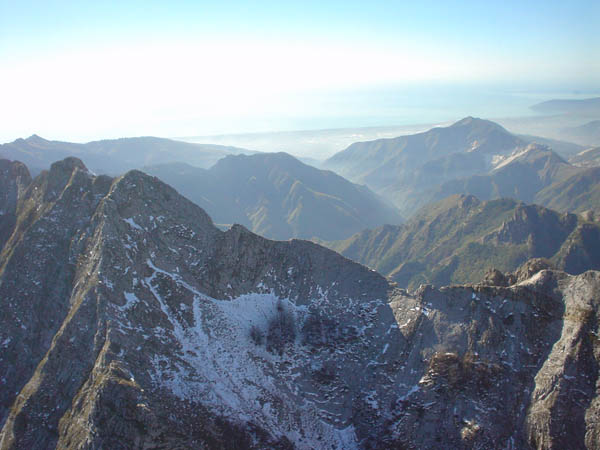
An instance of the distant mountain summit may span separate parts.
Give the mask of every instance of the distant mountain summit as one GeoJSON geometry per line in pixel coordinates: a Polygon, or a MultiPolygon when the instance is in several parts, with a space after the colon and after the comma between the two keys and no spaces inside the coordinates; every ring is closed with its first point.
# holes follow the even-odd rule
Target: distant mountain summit
{"type": "Polygon", "coordinates": [[[197,169],[179,164],[149,167],[144,170],[167,182],[202,207],[220,224],[239,223],[264,236],[275,239],[304,238],[337,239],[347,237],[362,229],[387,223],[399,223],[403,220],[396,209],[364,186],[356,185],[330,171],[320,170],[305,164],[285,153],[263,153],[252,155],[233,155],[223,158],[208,170],[197,169]]]}
{"type": "Polygon", "coordinates": [[[364,183],[379,193],[391,199],[405,216],[409,216],[428,201],[422,195],[446,181],[485,172],[491,168],[491,162],[495,155],[506,155],[521,147],[525,147],[527,143],[513,135],[494,122],[468,117],[448,127],[434,128],[426,132],[394,138],[353,144],[343,151],[333,156],[324,163],[324,167],[334,170],[353,181],[364,183]]]}
{"type": "Polygon", "coordinates": [[[435,128],[423,133],[354,144],[325,162],[325,166],[355,181],[364,183],[378,193],[394,202],[404,216],[408,217],[426,204],[454,194],[471,194],[485,200],[504,197],[508,197],[527,202],[535,202],[538,192],[554,183],[561,182],[579,171],[546,146],[530,142],[532,138],[523,139],[511,134],[499,125],[490,121],[468,117],[448,127],[435,128]]]}
{"type": "MultiPolygon", "coordinates": [[[[518,146],[526,143],[509,133],[499,125],[490,121],[468,117],[448,127],[434,128],[426,132],[389,139],[382,139],[354,144],[325,161],[325,166],[336,170],[352,179],[359,178],[366,182],[370,181],[383,188],[393,172],[399,170],[400,177],[406,172],[427,162],[449,157],[451,155],[474,152],[481,153],[505,153],[513,150],[518,146]]],[[[392,183],[397,179],[392,177],[392,183]]]]}
{"type": "MultiPolygon", "coordinates": [[[[534,261],[511,274],[494,273],[481,284],[436,288],[424,285],[412,293],[399,289],[377,273],[308,241],[269,241],[238,225],[225,232],[218,230],[207,213],[156,178],[135,170],[116,178],[91,174],[79,159],[73,158],[55,163],[30,182],[17,198],[16,219],[0,256],[0,449],[77,448],[255,448],[259,449],[480,448],[598,448],[600,406],[597,369],[600,273],[591,271],[574,277],[534,261]]],[[[496,238],[525,238],[522,225],[537,214],[525,205],[496,238]]],[[[14,172],[0,172],[3,187],[18,185],[14,172]]],[[[568,228],[572,219],[558,216],[557,225],[568,228]]],[[[462,207],[468,210],[477,202],[463,197],[462,207]]]]}

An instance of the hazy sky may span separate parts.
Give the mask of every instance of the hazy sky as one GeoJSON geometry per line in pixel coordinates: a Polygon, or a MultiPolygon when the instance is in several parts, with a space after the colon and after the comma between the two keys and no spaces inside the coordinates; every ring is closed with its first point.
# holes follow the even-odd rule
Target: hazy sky
{"type": "MultiPolygon", "coordinates": [[[[183,136],[214,133],[258,131],[300,127],[306,117],[320,117],[324,128],[334,123],[337,114],[357,115],[353,124],[375,125],[385,111],[378,115],[376,102],[369,103],[369,92],[396,85],[409,90],[414,86],[458,85],[475,87],[496,85],[515,89],[565,87],[574,90],[600,87],[599,33],[600,11],[599,1],[389,1],[235,1],[117,1],[0,1],[0,138],[2,142],[36,133],[49,138],[82,141],[107,137],[142,135],[183,136]],[[370,110],[361,115],[352,109],[370,110]],[[355,96],[346,104],[342,98],[355,96]]],[[[386,118],[393,121],[393,107],[386,118]]]]}

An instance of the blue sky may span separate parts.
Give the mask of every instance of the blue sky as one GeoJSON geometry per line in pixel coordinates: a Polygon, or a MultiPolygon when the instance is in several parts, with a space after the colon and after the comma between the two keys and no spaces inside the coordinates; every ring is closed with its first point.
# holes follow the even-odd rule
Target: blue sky
{"type": "Polygon", "coordinates": [[[344,106],[327,99],[331,92],[362,92],[383,87],[427,84],[496,85],[507,89],[586,90],[600,88],[599,35],[600,1],[457,2],[429,1],[411,2],[377,1],[230,2],[134,1],[111,2],[57,1],[0,1],[0,95],[3,99],[1,140],[15,138],[30,131],[75,140],[138,134],[187,135],[294,127],[293,117],[334,117],[344,106]],[[290,118],[288,122],[273,121],[273,117],[290,118]]]}

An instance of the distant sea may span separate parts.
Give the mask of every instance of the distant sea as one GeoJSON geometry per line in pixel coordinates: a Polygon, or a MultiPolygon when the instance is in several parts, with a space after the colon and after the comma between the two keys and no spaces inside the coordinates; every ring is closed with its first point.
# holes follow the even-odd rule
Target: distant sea
{"type": "Polygon", "coordinates": [[[225,127],[232,132],[202,134],[177,138],[193,142],[211,143],[236,146],[263,151],[286,151],[297,156],[315,159],[325,159],[353,142],[413,133],[425,130],[435,125],[446,125],[467,116],[471,116],[495,120],[520,117],[526,118],[539,115],[529,108],[536,103],[557,98],[586,98],[600,96],[600,88],[561,86],[532,87],[511,85],[455,84],[451,85],[430,83],[426,85],[418,84],[320,92],[316,91],[281,97],[282,112],[234,118],[225,127]]]}

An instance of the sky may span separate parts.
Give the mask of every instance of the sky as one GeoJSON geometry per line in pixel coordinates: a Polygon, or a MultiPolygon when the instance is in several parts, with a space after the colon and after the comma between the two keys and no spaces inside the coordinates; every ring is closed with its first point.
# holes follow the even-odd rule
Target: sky
{"type": "Polygon", "coordinates": [[[82,142],[96,139],[140,135],[179,136],[345,126],[373,126],[441,119],[462,113],[457,106],[476,109],[492,98],[519,98],[518,106],[544,95],[597,92],[600,88],[599,32],[600,5],[599,1],[418,1],[220,1],[28,1],[0,0],[0,143],[36,133],[48,138],[82,142]]]}

